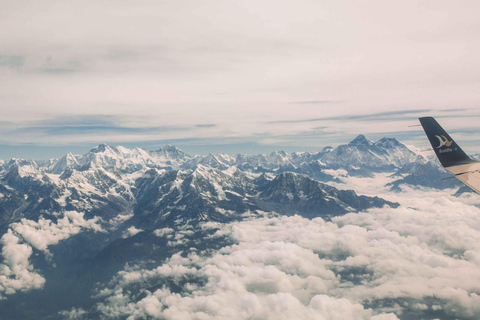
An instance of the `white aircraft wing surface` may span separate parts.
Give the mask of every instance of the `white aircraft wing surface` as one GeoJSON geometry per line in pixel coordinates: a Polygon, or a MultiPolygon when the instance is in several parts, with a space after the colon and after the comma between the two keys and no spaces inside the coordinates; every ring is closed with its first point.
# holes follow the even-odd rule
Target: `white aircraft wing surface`
{"type": "Polygon", "coordinates": [[[480,163],[475,163],[461,165],[446,167],[446,169],[455,175],[455,177],[461,181],[480,194],[480,163]]]}

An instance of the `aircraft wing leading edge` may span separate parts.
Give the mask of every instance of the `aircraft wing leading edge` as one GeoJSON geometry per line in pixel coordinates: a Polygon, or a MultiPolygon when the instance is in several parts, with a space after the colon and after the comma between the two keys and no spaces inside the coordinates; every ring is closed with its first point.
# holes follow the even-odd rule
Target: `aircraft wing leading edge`
{"type": "Polygon", "coordinates": [[[480,194],[480,162],[469,157],[437,122],[433,117],[423,117],[419,119],[421,124],[434,151],[442,165],[458,179],[480,194]]]}

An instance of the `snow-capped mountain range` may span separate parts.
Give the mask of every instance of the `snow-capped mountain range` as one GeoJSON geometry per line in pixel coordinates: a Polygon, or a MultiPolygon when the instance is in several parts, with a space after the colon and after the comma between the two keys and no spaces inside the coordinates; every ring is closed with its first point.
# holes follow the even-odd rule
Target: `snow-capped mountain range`
{"type": "MultiPolygon", "coordinates": [[[[0,163],[0,225],[60,210],[77,210],[91,216],[101,215],[109,219],[120,213],[134,213],[138,211],[151,211],[155,208],[170,215],[169,222],[174,220],[169,208],[176,212],[182,208],[196,213],[177,217],[181,220],[198,219],[221,219],[220,210],[226,218],[226,212],[240,213],[246,210],[271,208],[263,198],[267,189],[287,178],[291,179],[292,190],[284,189],[285,194],[291,192],[290,201],[308,201],[315,198],[307,181],[320,190],[329,189],[322,182],[337,180],[338,169],[348,175],[370,177],[379,172],[391,172],[397,179],[391,183],[393,188],[398,188],[403,184],[441,188],[452,187],[452,181],[438,179],[447,175],[438,162],[428,160],[423,156],[412,151],[394,138],[383,138],[376,143],[360,135],[349,143],[333,148],[328,147],[319,152],[299,152],[288,154],[281,151],[263,155],[242,155],[210,154],[206,156],[191,156],[173,146],[167,146],[155,151],[149,151],[139,148],[129,148],[99,145],[87,153],[79,155],[67,154],[62,158],[37,163],[31,160],[14,159],[0,163]],[[183,203],[188,200],[202,202],[193,207],[183,203]],[[308,190],[301,190],[308,185],[308,190]],[[279,175],[287,172],[291,174],[279,175]]],[[[339,208],[336,212],[362,208],[338,201],[339,208]]],[[[318,212],[324,211],[325,206],[318,206],[318,212]]]]}
{"type": "MultiPolygon", "coordinates": [[[[310,219],[320,217],[326,220],[350,212],[358,212],[371,208],[396,207],[400,204],[374,196],[359,195],[363,191],[337,187],[342,185],[342,177],[352,176],[372,178],[379,174],[389,175],[390,189],[399,190],[403,185],[445,188],[455,186],[455,182],[439,179],[448,175],[439,163],[413,151],[402,143],[392,138],[383,138],[375,143],[361,134],[351,142],[334,148],[328,147],[319,152],[273,152],[267,155],[239,155],[212,154],[205,156],[191,156],[171,145],[154,151],[101,144],[82,155],[67,154],[62,158],[40,162],[18,159],[0,162],[0,233],[3,259],[0,263],[0,298],[8,298],[10,309],[7,317],[30,318],[21,308],[21,299],[15,294],[27,291],[34,295],[36,290],[51,282],[65,281],[76,269],[84,286],[78,289],[78,295],[87,304],[93,302],[91,288],[98,282],[107,281],[127,263],[137,260],[159,261],[168,254],[162,248],[171,245],[171,233],[180,234],[189,228],[194,228],[184,235],[196,244],[201,237],[205,246],[215,246],[203,232],[202,225],[206,223],[226,223],[268,215],[289,216],[297,215],[310,219]],[[27,250],[20,260],[11,252],[27,250]],[[51,271],[54,265],[60,272],[51,271]],[[19,260],[22,267],[14,266],[19,260]]],[[[67,308],[72,302],[66,298],[63,305],[42,310],[48,314],[67,308]]],[[[47,285],[45,290],[52,296],[62,294],[47,285]]]]}

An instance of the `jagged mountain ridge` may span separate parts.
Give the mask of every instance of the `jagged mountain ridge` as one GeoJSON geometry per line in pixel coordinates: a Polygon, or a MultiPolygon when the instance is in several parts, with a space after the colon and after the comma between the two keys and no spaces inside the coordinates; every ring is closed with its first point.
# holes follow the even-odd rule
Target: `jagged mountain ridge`
{"type": "MultiPolygon", "coordinates": [[[[221,169],[225,169],[231,166],[235,166],[244,171],[261,172],[291,171],[298,170],[303,166],[315,163],[324,167],[352,169],[389,170],[400,167],[409,163],[420,161],[422,157],[394,138],[384,138],[375,143],[362,135],[359,136],[347,144],[341,145],[336,148],[327,147],[318,152],[296,152],[289,154],[282,151],[276,151],[269,154],[249,155],[238,154],[231,156],[224,154],[211,154],[204,156],[191,156],[173,146],[167,146],[154,151],[149,151],[139,148],[128,149],[120,146],[116,147],[105,145],[99,145],[83,155],[74,155],[70,153],[59,159],[53,159],[41,163],[39,167],[47,172],[59,174],[68,168],[77,170],[88,164],[93,164],[108,169],[116,169],[128,174],[141,168],[174,169],[191,169],[200,164],[221,169]]],[[[8,162],[4,162],[1,167],[8,167],[8,162]]]]}
{"type": "Polygon", "coordinates": [[[363,135],[359,135],[348,144],[341,145],[322,156],[321,161],[331,167],[346,167],[351,166],[364,169],[368,168],[376,171],[379,170],[383,171],[401,167],[406,164],[418,161],[420,156],[412,151],[399,141],[393,138],[383,138],[376,142],[371,141],[363,135]]]}
{"type": "Polygon", "coordinates": [[[452,184],[434,184],[432,177],[438,174],[444,174],[443,168],[437,164],[433,164],[395,139],[386,137],[375,143],[361,134],[350,143],[333,148],[328,147],[319,152],[298,152],[290,154],[283,152],[273,152],[268,155],[242,155],[238,154],[233,157],[226,155],[191,156],[173,146],[167,146],[155,151],[149,151],[139,148],[114,147],[103,144],[82,155],[67,154],[61,159],[52,159],[38,164],[34,161],[14,159],[2,162],[0,169],[4,192],[7,197],[0,198],[0,221],[5,222],[61,208],[84,211],[94,215],[106,212],[129,211],[133,212],[136,200],[134,194],[136,179],[149,170],[195,170],[200,166],[224,170],[235,168],[242,172],[256,174],[267,172],[277,174],[284,172],[293,172],[307,175],[316,180],[327,182],[335,179],[330,170],[345,169],[349,175],[372,176],[376,172],[392,172],[399,179],[392,184],[394,189],[404,184],[420,185],[432,187],[447,187],[452,184]],[[8,214],[13,210],[15,214],[8,214]]]}
{"type": "Polygon", "coordinates": [[[312,218],[320,216],[325,217],[341,214],[351,211],[358,211],[373,207],[380,207],[387,205],[394,207],[398,205],[379,198],[359,196],[353,191],[342,191],[312,179],[307,176],[294,173],[280,173],[272,179],[257,179],[235,168],[231,168],[223,171],[214,168],[198,165],[194,171],[169,171],[160,173],[152,169],[146,173],[144,177],[137,179],[135,191],[137,195],[136,217],[141,221],[140,225],[143,229],[151,226],[174,225],[178,221],[206,220],[223,222],[238,219],[238,214],[250,211],[272,211],[289,215],[298,214],[312,218]]]}
{"type": "MultiPolygon", "coordinates": [[[[316,153],[298,153],[273,152],[268,155],[237,155],[233,157],[226,155],[191,156],[173,146],[167,146],[155,151],[149,151],[139,148],[114,147],[102,144],[81,155],[66,154],[62,159],[52,159],[38,164],[34,161],[14,159],[2,163],[0,181],[0,224],[4,225],[23,218],[33,218],[53,212],[71,210],[85,213],[87,217],[102,216],[106,222],[120,214],[132,214],[143,211],[137,208],[155,208],[152,212],[166,214],[169,208],[173,208],[172,217],[188,211],[201,210],[195,214],[185,214],[190,219],[199,220],[205,218],[217,220],[249,210],[266,210],[301,213],[307,209],[309,215],[315,215],[313,208],[317,207],[317,214],[326,213],[325,207],[336,214],[350,210],[363,210],[365,206],[352,206],[340,201],[332,208],[321,202],[312,206],[296,204],[291,206],[284,201],[282,205],[274,205],[262,197],[265,185],[271,182],[264,179],[262,184],[256,183],[260,173],[265,172],[276,175],[291,171],[321,181],[327,181],[335,179],[327,172],[332,168],[344,168],[357,174],[363,170],[366,176],[373,174],[367,168],[388,168],[418,160],[418,156],[396,140],[384,138],[375,144],[361,135],[350,143],[336,148],[328,148],[316,153]],[[175,186],[162,185],[163,191],[151,191],[152,186],[176,174],[175,186]],[[150,174],[156,175],[156,179],[145,178],[150,174]],[[152,194],[147,204],[145,194],[152,194]],[[165,202],[156,205],[160,198],[165,202]],[[209,186],[202,192],[194,192],[209,186]],[[188,189],[187,180],[193,188],[188,189]],[[218,176],[222,176],[223,181],[219,181],[218,176]],[[178,177],[184,177],[181,183],[178,177]],[[230,184],[237,186],[230,189],[230,184]],[[230,176],[224,172],[232,172],[230,176]]],[[[293,193],[307,192],[298,187],[293,193]]],[[[316,199],[312,197],[306,202],[315,203],[316,199]]],[[[182,220],[178,217],[169,221],[182,220]]],[[[296,181],[306,181],[303,177],[296,181]]],[[[298,200],[294,194],[292,201],[298,200]]],[[[317,197],[326,196],[317,193],[317,197]]],[[[275,181],[275,175],[270,180],[275,181]]]]}

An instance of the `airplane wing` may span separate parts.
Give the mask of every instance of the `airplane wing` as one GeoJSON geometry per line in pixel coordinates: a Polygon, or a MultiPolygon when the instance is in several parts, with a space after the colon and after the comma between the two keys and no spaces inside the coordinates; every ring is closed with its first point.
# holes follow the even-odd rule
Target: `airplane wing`
{"type": "Polygon", "coordinates": [[[458,179],[480,194],[480,162],[469,157],[437,122],[433,117],[421,117],[419,120],[431,144],[434,151],[442,165],[458,179]]]}
{"type": "Polygon", "coordinates": [[[447,167],[446,169],[455,175],[455,177],[467,185],[478,193],[480,193],[480,163],[474,163],[470,164],[462,165],[447,167]]]}

